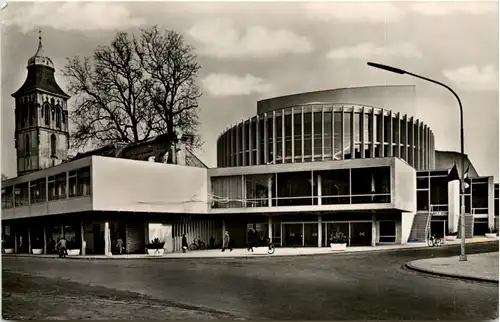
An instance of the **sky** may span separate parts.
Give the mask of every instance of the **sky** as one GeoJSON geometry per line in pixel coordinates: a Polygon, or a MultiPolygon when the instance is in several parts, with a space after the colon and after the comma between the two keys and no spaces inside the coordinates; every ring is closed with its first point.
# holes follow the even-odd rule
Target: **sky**
{"type": "Polygon", "coordinates": [[[67,84],[61,72],[67,57],[91,55],[97,46],[109,44],[119,30],[138,34],[139,29],[153,25],[182,33],[194,48],[202,68],[198,79],[203,95],[200,100],[200,133],[206,144],[197,155],[210,167],[216,167],[216,139],[226,128],[256,114],[256,102],[264,98],[324,89],[377,85],[417,85],[417,102],[414,116],[430,126],[434,133],[436,150],[460,151],[459,118],[457,102],[451,93],[441,87],[407,76],[393,74],[368,67],[365,62],[373,61],[394,66],[444,82],[456,90],[464,105],[465,150],[480,175],[493,175],[497,183],[499,178],[498,26],[498,3],[494,2],[402,2],[371,2],[273,2],[61,2],[11,3],[0,14],[3,25],[1,37],[1,140],[1,171],[10,177],[16,175],[14,140],[14,101],[11,95],[25,82],[27,61],[36,51],[38,40],[38,28],[42,28],[44,51],[55,63],[57,83],[66,90],[67,84]]]}

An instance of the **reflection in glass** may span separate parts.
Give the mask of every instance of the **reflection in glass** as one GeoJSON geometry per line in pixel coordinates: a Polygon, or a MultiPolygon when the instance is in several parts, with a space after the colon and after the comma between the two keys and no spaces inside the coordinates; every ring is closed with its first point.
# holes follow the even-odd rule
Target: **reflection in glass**
{"type": "Polygon", "coordinates": [[[335,112],[334,115],[334,150],[335,148],[334,155],[334,160],[338,160],[342,159],[342,140],[341,142],[342,136],[342,113],[340,112],[335,112]]]}
{"type": "Polygon", "coordinates": [[[291,162],[292,150],[292,136],[291,138],[292,132],[292,116],[290,115],[286,115],[285,118],[285,157],[285,162],[291,162]]]}
{"type": "Polygon", "coordinates": [[[312,187],[311,172],[294,172],[290,173],[277,173],[278,206],[289,206],[312,205],[312,187]]]}
{"type": "Polygon", "coordinates": [[[350,202],[349,193],[350,195],[349,186],[349,169],[341,169],[339,170],[334,170],[318,171],[317,174],[321,175],[322,193],[322,204],[349,204],[350,202]]]}
{"type": "Polygon", "coordinates": [[[343,141],[344,147],[344,151],[345,159],[350,159],[351,157],[351,149],[350,145],[351,141],[351,113],[344,113],[344,124],[343,122],[344,128],[344,137],[343,141]]]}
{"type": "Polygon", "coordinates": [[[299,113],[294,115],[294,121],[293,119],[294,125],[294,155],[296,161],[301,160],[302,152],[302,113],[299,113]]]}
{"type": "Polygon", "coordinates": [[[304,111],[304,125],[303,123],[304,129],[304,153],[305,161],[311,161],[312,147],[312,114],[310,108],[309,109],[305,108],[304,111]]]}
{"type": "Polygon", "coordinates": [[[315,158],[321,158],[322,152],[322,113],[320,112],[314,112],[313,114],[314,128],[314,152],[315,158]]]}
{"type": "Polygon", "coordinates": [[[331,159],[332,147],[332,113],[330,112],[325,112],[324,115],[324,149],[325,159],[331,159]]]}
{"type": "Polygon", "coordinates": [[[262,174],[260,175],[249,175],[245,176],[246,191],[247,207],[263,207],[268,205],[268,182],[269,174],[262,174]]]}

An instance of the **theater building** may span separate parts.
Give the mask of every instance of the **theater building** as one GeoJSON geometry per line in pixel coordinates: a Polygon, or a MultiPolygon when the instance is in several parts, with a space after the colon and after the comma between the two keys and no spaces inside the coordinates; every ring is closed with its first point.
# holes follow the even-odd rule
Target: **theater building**
{"type": "MultiPolygon", "coordinates": [[[[281,247],[328,247],[331,234],[340,231],[349,236],[348,247],[424,241],[427,231],[442,237],[450,231],[458,231],[460,202],[458,180],[448,181],[449,170],[456,164],[460,174],[461,154],[435,150],[434,135],[429,126],[408,113],[416,110],[414,86],[379,86],[338,89],[290,95],[258,101],[256,116],[225,129],[217,141],[217,168],[208,168],[178,141],[175,164],[162,163],[169,138],[161,137],[125,146],[110,146],[68,159],[66,138],[68,133],[67,116],[56,117],[58,108],[65,115],[68,95],[51,87],[24,87],[14,94],[16,109],[16,145],[19,176],[2,182],[2,231],[5,248],[13,248],[15,252],[31,252],[36,244],[49,254],[53,242],[63,235],[83,253],[103,254],[113,248],[117,238],[124,239],[127,253],[144,253],[145,244],[154,237],[164,239],[166,251],[179,251],[181,234],[186,233],[189,241],[199,237],[207,243],[211,236],[220,245],[224,229],[229,231],[237,248],[246,245],[248,228],[252,227],[281,247]]],[[[468,187],[465,191],[466,236],[481,235],[498,225],[498,185],[493,185],[493,176],[480,176],[467,158],[468,187]]],[[[39,69],[53,79],[53,68],[40,50],[28,61],[28,79],[36,76],[39,69]]]]}

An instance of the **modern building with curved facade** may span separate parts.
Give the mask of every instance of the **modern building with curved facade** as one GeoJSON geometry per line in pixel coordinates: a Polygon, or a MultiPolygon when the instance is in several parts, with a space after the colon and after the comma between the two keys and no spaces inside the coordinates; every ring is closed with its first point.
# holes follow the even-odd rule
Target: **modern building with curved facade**
{"type": "MultiPolygon", "coordinates": [[[[430,127],[416,118],[415,86],[376,86],[336,89],[282,96],[258,101],[256,115],[224,130],[217,140],[217,168],[208,168],[188,150],[175,148],[184,144],[176,141],[172,150],[165,136],[128,145],[108,146],[65,161],[67,145],[49,144],[43,133],[65,137],[69,135],[69,124],[57,128],[57,113],[42,113],[48,88],[36,82],[33,70],[46,69],[51,76],[54,68],[41,49],[41,38],[39,48],[28,64],[27,83],[38,85],[15,92],[18,177],[2,181],[2,247],[20,253],[43,252],[49,254],[56,239],[64,237],[83,254],[112,254],[118,238],[123,239],[126,253],[144,253],[146,245],[155,237],[164,240],[166,251],[180,251],[183,233],[190,241],[197,239],[221,245],[224,230],[229,230],[235,248],[247,245],[249,228],[254,228],[262,236],[268,236],[277,247],[302,246],[327,247],[336,232],[346,233],[348,246],[361,246],[422,241],[429,232],[443,236],[450,230],[458,231],[459,194],[458,180],[449,181],[449,172],[462,155],[452,152],[436,152],[434,136],[430,127]],[[45,158],[47,162],[26,162],[27,154],[45,158]],[[165,164],[165,153],[172,153],[173,164],[165,164]],[[33,112],[22,104],[33,99],[33,112]],[[27,146],[22,140],[28,133],[32,138],[27,146]],[[46,124],[55,124],[55,128],[47,128],[46,124]]],[[[490,228],[498,226],[498,186],[494,188],[493,177],[480,177],[468,159],[469,185],[465,192],[466,236],[482,234],[490,228]]],[[[67,95],[52,88],[50,94],[67,100],[67,95]]]]}

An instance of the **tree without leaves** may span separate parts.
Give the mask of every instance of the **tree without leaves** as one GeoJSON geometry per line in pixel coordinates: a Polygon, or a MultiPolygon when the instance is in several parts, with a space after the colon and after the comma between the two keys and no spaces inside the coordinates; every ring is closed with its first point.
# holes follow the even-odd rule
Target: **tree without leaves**
{"type": "Polygon", "coordinates": [[[202,143],[197,135],[198,119],[198,99],[201,95],[195,81],[200,68],[193,53],[194,48],[184,43],[183,36],[173,31],[166,31],[161,35],[156,26],[149,29],[143,29],[138,39],[134,37],[130,40],[127,33],[119,32],[109,46],[102,46],[96,49],[92,60],[86,56],[83,60],[77,57],[69,59],[63,74],[69,79],[69,90],[78,98],[70,118],[77,129],[72,135],[72,147],[79,148],[89,143],[99,146],[118,142],[125,143],[136,142],[160,134],[167,133],[174,134],[176,129],[194,135],[194,140],[187,143],[193,148],[201,147],[202,143]]]}
{"type": "Polygon", "coordinates": [[[203,143],[197,134],[199,109],[198,100],[201,96],[199,88],[195,82],[201,67],[198,63],[193,47],[186,43],[182,35],[174,31],[167,31],[161,32],[155,27],[141,30],[141,35],[134,43],[144,71],[148,76],[145,86],[150,103],[163,124],[165,124],[167,133],[174,133],[175,129],[192,134],[194,140],[187,143],[193,148],[200,148],[203,143]]]}

